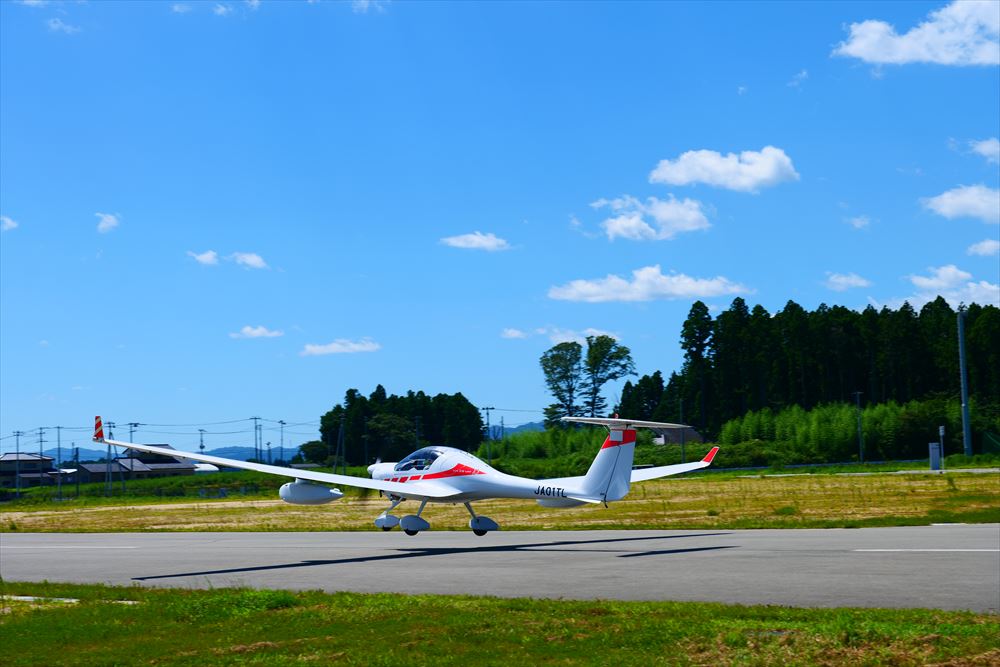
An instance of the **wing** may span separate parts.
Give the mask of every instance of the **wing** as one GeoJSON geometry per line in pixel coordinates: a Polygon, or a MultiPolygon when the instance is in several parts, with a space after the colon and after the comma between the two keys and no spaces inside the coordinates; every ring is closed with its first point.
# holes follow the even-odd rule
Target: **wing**
{"type": "Polygon", "coordinates": [[[635,469],[631,471],[630,482],[637,482],[669,476],[688,472],[708,467],[711,463],[719,449],[718,447],[713,447],[704,458],[700,461],[695,462],[648,468],[635,469]]]}
{"type": "Polygon", "coordinates": [[[219,466],[249,470],[270,474],[317,482],[372,489],[410,498],[444,498],[460,493],[445,483],[431,481],[419,481],[404,483],[384,481],[338,474],[295,469],[278,466],[242,461],[145,445],[109,440],[95,436],[94,441],[118,447],[133,449],[139,451],[209,463],[219,466]]]}

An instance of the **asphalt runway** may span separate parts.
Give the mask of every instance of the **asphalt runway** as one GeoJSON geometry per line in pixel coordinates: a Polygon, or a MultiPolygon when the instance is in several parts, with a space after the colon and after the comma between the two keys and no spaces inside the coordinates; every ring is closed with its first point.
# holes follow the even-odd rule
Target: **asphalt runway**
{"type": "Polygon", "coordinates": [[[399,532],[235,533],[0,534],[0,576],[7,581],[49,581],[178,587],[249,587],[341,591],[452,594],[581,599],[666,600],[828,607],[934,608],[998,613],[1000,609],[1000,524],[824,530],[588,531],[496,532],[480,539],[469,532],[426,532],[412,538],[399,532]]]}

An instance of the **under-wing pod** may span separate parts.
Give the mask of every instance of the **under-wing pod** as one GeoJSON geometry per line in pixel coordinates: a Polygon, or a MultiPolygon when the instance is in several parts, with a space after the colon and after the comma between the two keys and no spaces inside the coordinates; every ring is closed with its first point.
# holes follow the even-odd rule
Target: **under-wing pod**
{"type": "Polygon", "coordinates": [[[341,498],[344,494],[339,490],[322,485],[308,482],[300,479],[282,485],[279,490],[279,495],[282,500],[287,503],[301,505],[318,505],[328,503],[341,498]]]}

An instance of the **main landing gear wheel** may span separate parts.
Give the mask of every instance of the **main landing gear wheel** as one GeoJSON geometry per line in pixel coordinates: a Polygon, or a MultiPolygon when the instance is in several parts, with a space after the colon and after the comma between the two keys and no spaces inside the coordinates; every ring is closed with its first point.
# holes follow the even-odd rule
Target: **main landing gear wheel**
{"type": "Polygon", "coordinates": [[[471,516],[469,526],[475,535],[480,537],[484,536],[489,532],[499,530],[498,524],[490,518],[480,515],[476,515],[469,502],[464,503],[471,516]]]}
{"type": "Polygon", "coordinates": [[[380,528],[384,531],[391,531],[393,528],[393,526],[383,526],[380,528]]]}
{"type": "Polygon", "coordinates": [[[404,532],[406,535],[413,536],[417,535],[420,532],[416,530],[404,529],[404,532]]]}
{"type": "Polygon", "coordinates": [[[489,531],[477,529],[473,529],[473,533],[477,536],[481,537],[486,535],[489,531]]]}

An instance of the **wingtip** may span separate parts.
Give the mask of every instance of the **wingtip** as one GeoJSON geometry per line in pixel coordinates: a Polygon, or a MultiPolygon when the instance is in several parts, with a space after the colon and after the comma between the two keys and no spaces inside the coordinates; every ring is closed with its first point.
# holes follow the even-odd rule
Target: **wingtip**
{"type": "Polygon", "coordinates": [[[719,450],[718,446],[711,449],[702,460],[702,462],[711,464],[713,460],[719,450]]]}

